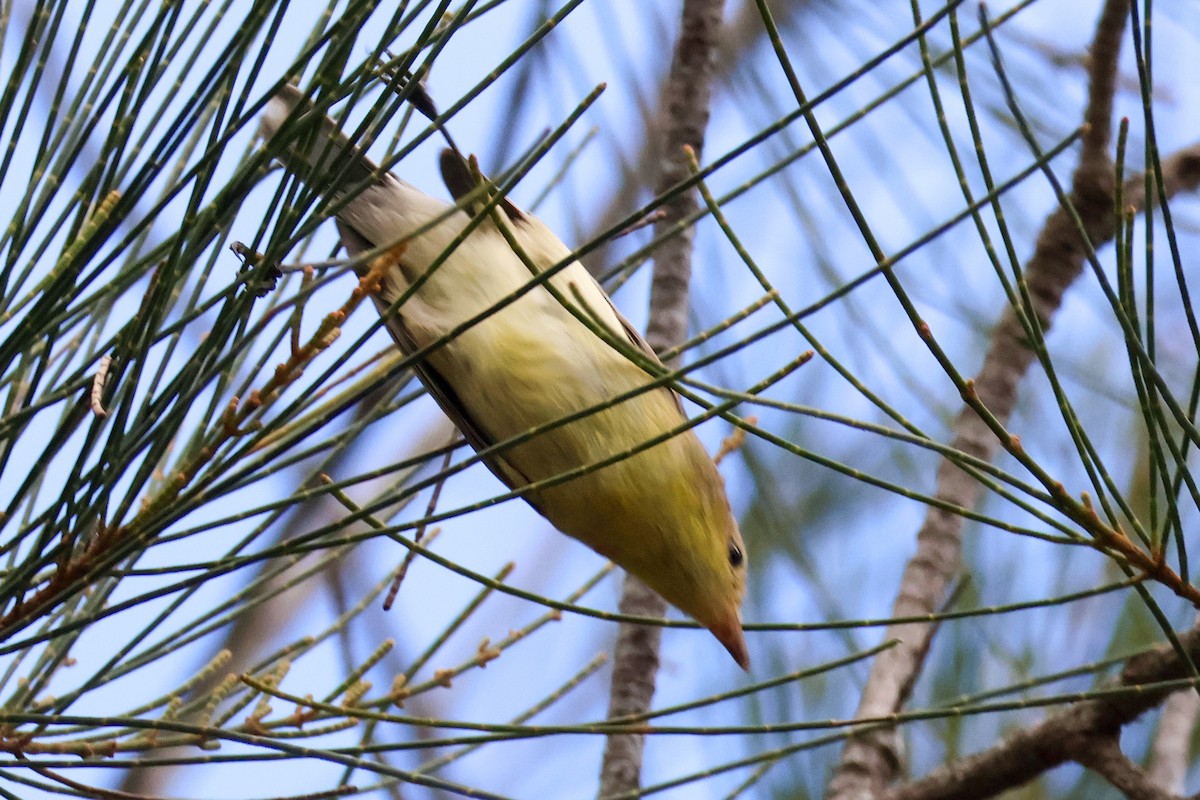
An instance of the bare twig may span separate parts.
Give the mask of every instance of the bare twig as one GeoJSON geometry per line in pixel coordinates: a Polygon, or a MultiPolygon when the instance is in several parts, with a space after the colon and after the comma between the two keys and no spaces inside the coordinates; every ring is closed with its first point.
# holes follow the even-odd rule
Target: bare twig
{"type": "Polygon", "coordinates": [[[90,393],[90,408],[97,417],[106,417],[107,413],[103,406],[103,400],[106,382],[112,360],[111,356],[106,354],[99,359],[97,371],[94,377],[90,393]]]}
{"type": "MultiPolygon", "coordinates": [[[[722,22],[723,0],[685,0],[673,59],[661,99],[662,113],[668,124],[662,132],[662,162],[656,188],[660,194],[690,176],[685,146],[701,154],[708,120],[716,49],[722,22]]],[[[688,228],[665,242],[656,253],[650,299],[650,318],[646,339],[657,353],[668,349],[686,339],[693,232],[688,228]]],[[[609,709],[609,718],[643,714],[651,705],[659,662],[660,628],[625,624],[620,627],[615,654],[609,709]]],[[[601,768],[601,797],[636,789],[640,784],[644,736],[633,734],[609,736],[601,768]]],[[[619,608],[622,613],[656,617],[665,614],[666,603],[637,579],[626,576],[619,608]]],[[[694,190],[678,194],[664,206],[664,218],[654,226],[657,237],[699,208],[694,190]]]]}
{"type": "MultiPolygon", "coordinates": [[[[1070,201],[1088,234],[1085,242],[1070,213],[1060,208],[1047,219],[1025,272],[1033,309],[1043,330],[1048,328],[1068,286],[1080,275],[1091,247],[1113,237],[1113,165],[1110,153],[1112,103],[1121,41],[1128,12],[1128,0],[1108,0],[1101,14],[1091,47],[1089,99],[1084,118],[1086,126],[1080,160],[1074,175],[1070,201]]],[[[917,552],[906,566],[891,614],[904,618],[934,611],[961,567],[962,517],[932,506],[917,536],[917,552]]],[[[897,711],[905,702],[919,674],[935,628],[925,624],[911,623],[889,627],[883,638],[898,640],[901,644],[881,654],[874,663],[856,713],[860,717],[880,717],[897,711]]],[[[1002,423],[1008,420],[1015,405],[1018,385],[1036,355],[1027,345],[1027,332],[1012,307],[1005,309],[974,385],[980,402],[1002,423]]],[[[880,729],[848,742],[828,791],[831,799],[878,795],[897,776],[901,759],[895,732],[880,729]]],[[[990,427],[969,406],[961,412],[953,428],[952,448],[983,460],[991,460],[1000,446],[990,427]]],[[[982,485],[947,459],[938,468],[936,497],[950,507],[975,508],[982,493],[982,485]]]]}

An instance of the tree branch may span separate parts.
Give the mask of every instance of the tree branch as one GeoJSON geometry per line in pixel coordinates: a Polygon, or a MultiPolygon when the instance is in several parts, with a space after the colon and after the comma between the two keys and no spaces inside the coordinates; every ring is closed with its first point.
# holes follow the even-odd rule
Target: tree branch
{"type": "MultiPolygon", "coordinates": [[[[1164,701],[1173,690],[1165,688],[1149,688],[1137,693],[1108,696],[1076,703],[1050,716],[1041,722],[1015,734],[993,748],[942,766],[923,778],[895,787],[883,795],[883,800],[933,800],[970,797],[985,798],[1027,783],[1053,767],[1073,759],[1103,774],[1124,791],[1151,791],[1149,778],[1134,776],[1127,766],[1114,765],[1111,758],[1101,759],[1096,743],[1097,738],[1108,737],[1115,743],[1121,728],[1164,701]]],[[[1135,687],[1190,677],[1188,668],[1169,645],[1163,645],[1128,659],[1116,686],[1135,687]]],[[[1179,636],[1181,644],[1194,663],[1200,656],[1200,625],[1179,636]]],[[[1157,794],[1129,794],[1130,797],[1171,797],[1170,793],[1156,789],[1157,794]]]]}
{"type": "Polygon", "coordinates": [[[1183,793],[1190,759],[1190,742],[1200,711],[1200,695],[1193,688],[1175,692],[1166,699],[1151,749],[1148,777],[1155,784],[1173,793],[1183,793]]]}
{"type": "MultiPolygon", "coordinates": [[[[1129,759],[1120,749],[1118,735],[1099,737],[1084,737],[1074,760],[1105,778],[1131,800],[1180,800],[1176,796],[1155,784],[1141,767],[1129,759]]],[[[1191,696],[1195,696],[1194,691],[1190,691],[1191,696]]]]}
{"type": "MultiPolygon", "coordinates": [[[[661,194],[689,176],[689,165],[684,153],[684,145],[701,154],[708,121],[715,57],[722,22],[723,0],[684,0],[680,31],[661,101],[666,127],[662,133],[661,164],[655,190],[661,194]]],[[[656,252],[650,297],[650,316],[646,339],[657,353],[686,339],[693,233],[690,228],[665,241],[656,252]]],[[[659,662],[660,628],[622,624],[616,646],[609,709],[609,718],[644,713],[651,705],[659,662]]],[[[644,735],[622,734],[608,737],[601,772],[600,796],[623,793],[640,787],[644,735]]],[[[660,617],[666,613],[666,603],[636,578],[626,576],[619,608],[623,614],[660,617]]],[[[694,190],[678,194],[662,207],[666,215],[655,225],[657,237],[699,208],[694,190]]]]}
{"type": "MultiPolygon", "coordinates": [[[[1113,164],[1109,153],[1112,104],[1121,41],[1128,12],[1128,0],[1108,0],[1101,14],[1092,43],[1089,71],[1089,98],[1084,117],[1087,128],[1069,199],[1084,225],[1088,241],[1084,241],[1070,214],[1060,208],[1047,218],[1025,272],[1033,309],[1043,330],[1047,330],[1068,286],[1080,275],[1089,251],[1088,243],[1095,245],[1110,240],[1114,232],[1113,203],[1113,164]]],[[[963,517],[932,506],[917,536],[917,551],[906,566],[891,614],[900,618],[934,612],[961,566],[963,517]]],[[[856,713],[858,717],[882,717],[899,710],[908,698],[929,648],[935,627],[921,622],[889,626],[883,637],[900,643],[876,657],[856,713]]],[[[974,382],[979,399],[1002,424],[1008,420],[1015,405],[1018,385],[1036,355],[1026,344],[1027,333],[1011,306],[1003,312],[983,364],[974,382]]],[[[880,729],[848,741],[826,796],[835,799],[878,795],[898,774],[901,761],[895,730],[880,729]]],[[[988,425],[969,407],[963,408],[953,428],[952,448],[987,461],[994,457],[1000,445],[988,425]]],[[[983,492],[980,483],[945,458],[938,467],[936,496],[950,507],[975,508],[983,492]]]]}

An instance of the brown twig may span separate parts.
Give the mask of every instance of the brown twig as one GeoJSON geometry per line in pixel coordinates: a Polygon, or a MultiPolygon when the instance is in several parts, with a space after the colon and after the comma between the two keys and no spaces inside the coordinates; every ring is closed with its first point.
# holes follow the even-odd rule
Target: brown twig
{"type": "MultiPolygon", "coordinates": [[[[407,550],[401,564],[395,572],[395,576],[382,605],[383,611],[390,611],[409,568],[415,559],[417,551],[413,550],[407,550]]],[[[454,449],[450,448],[444,454],[440,471],[444,476],[435,484],[426,508],[425,518],[432,516],[435,512],[440,495],[445,483],[444,473],[448,471],[454,449]]],[[[426,532],[427,523],[423,520],[417,528],[413,536],[413,542],[421,544],[426,532]]],[[[460,440],[460,434],[456,432],[451,437],[447,445],[454,445],[460,440]]]]}
{"type": "Polygon", "coordinates": [[[73,591],[90,580],[95,573],[111,562],[114,549],[140,535],[144,523],[177,498],[179,494],[228,441],[244,434],[246,424],[255,413],[275,400],[286,386],[298,379],[309,362],[336,339],[342,323],[363,301],[377,292],[382,278],[402,255],[403,246],[398,246],[376,257],[345,303],[325,317],[312,337],[299,347],[293,347],[288,359],[277,366],[272,376],[242,403],[234,398],[204,445],[170,475],[154,496],[145,499],[139,513],[125,525],[99,526],[82,551],[63,560],[38,591],[19,600],[0,617],[0,641],[48,612],[73,591]]]}
{"type": "Polygon", "coordinates": [[[89,396],[89,402],[90,408],[94,415],[102,418],[107,416],[107,412],[103,406],[103,400],[106,382],[112,360],[111,356],[106,354],[99,359],[97,371],[93,378],[93,381],[89,396]]]}

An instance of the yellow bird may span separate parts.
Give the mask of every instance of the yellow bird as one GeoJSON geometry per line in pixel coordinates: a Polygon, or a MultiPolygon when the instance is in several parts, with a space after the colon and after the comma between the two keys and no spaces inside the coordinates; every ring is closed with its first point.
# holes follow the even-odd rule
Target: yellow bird
{"type": "MultiPolygon", "coordinates": [[[[336,215],[344,246],[352,254],[405,242],[397,267],[385,276],[376,303],[386,309],[452,247],[448,255],[386,322],[400,350],[410,353],[429,344],[527,285],[533,277],[527,262],[540,271],[571,258],[572,253],[543,222],[505,201],[455,247],[452,243],[472,219],[466,211],[429,196],[378,167],[349,142],[331,119],[316,114],[297,87],[285,86],[264,107],[260,132],[286,166],[319,190],[347,203],[336,215]],[[272,141],[293,115],[286,141],[272,141]],[[525,255],[523,260],[497,226],[501,225],[525,255]],[[365,186],[347,201],[341,188],[365,186]]],[[[690,429],[624,459],[523,497],[554,526],[635,575],[668,601],[709,629],[744,669],[750,664],[738,611],[745,591],[746,561],[744,545],[717,468],[690,429]]],[[[601,287],[576,260],[549,279],[559,297],[539,285],[434,350],[415,368],[424,385],[477,451],[605,402],[653,381],[652,376],[581,322],[562,302],[577,303],[577,310],[657,364],[657,358],[637,331],[619,314],[601,287]]],[[[667,387],[656,387],[609,407],[541,433],[484,459],[493,474],[515,490],[624,453],[687,422],[677,395],[667,387]]],[[[447,150],[442,159],[443,176],[457,198],[474,187],[461,158],[447,150]]]]}

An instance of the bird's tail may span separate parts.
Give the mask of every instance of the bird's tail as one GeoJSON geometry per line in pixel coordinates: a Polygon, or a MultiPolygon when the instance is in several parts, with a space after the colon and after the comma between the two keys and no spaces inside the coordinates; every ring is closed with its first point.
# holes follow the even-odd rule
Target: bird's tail
{"type": "Polygon", "coordinates": [[[366,182],[378,173],[378,168],[358,147],[354,146],[332,119],[316,110],[310,100],[293,84],[285,84],[266,104],[260,119],[259,136],[267,142],[273,153],[289,170],[297,174],[309,185],[320,190],[335,186],[349,186],[366,182]]]}

